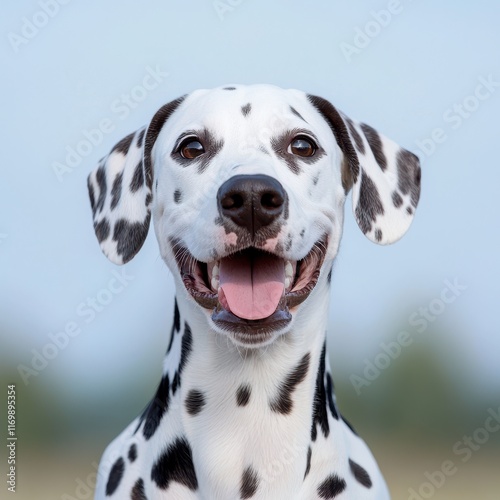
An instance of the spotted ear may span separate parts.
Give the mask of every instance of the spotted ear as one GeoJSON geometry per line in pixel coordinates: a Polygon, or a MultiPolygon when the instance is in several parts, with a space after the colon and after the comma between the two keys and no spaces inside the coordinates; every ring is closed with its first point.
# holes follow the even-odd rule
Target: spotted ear
{"type": "Polygon", "coordinates": [[[108,155],[101,159],[97,167],[88,177],[88,189],[93,215],[94,229],[103,253],[113,262],[120,265],[129,261],[138,253],[146,238],[149,227],[151,215],[153,168],[151,157],[153,147],[158,135],[166,121],[184,99],[182,97],[165,105],[155,114],[148,127],[144,127],[127,136],[116,144],[108,155]]]}
{"type": "Polygon", "coordinates": [[[354,215],[361,230],[371,241],[381,244],[390,244],[401,238],[407,231],[413,219],[420,195],[421,171],[418,158],[412,153],[400,147],[396,143],[380,134],[369,125],[355,122],[340,112],[327,100],[316,96],[308,96],[310,101],[327,121],[344,155],[344,162],[342,174],[342,182],[346,193],[352,187],[352,199],[354,215]]]}

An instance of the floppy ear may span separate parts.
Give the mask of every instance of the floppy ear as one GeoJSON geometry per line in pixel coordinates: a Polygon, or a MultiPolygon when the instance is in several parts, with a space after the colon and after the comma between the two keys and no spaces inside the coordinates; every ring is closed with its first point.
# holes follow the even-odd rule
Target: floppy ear
{"type": "Polygon", "coordinates": [[[144,127],[127,136],[116,144],[108,155],[100,160],[98,166],[88,177],[88,189],[93,215],[94,229],[103,252],[114,264],[124,264],[133,258],[143,245],[149,228],[151,213],[153,169],[151,155],[154,144],[165,122],[185,98],[182,97],[165,105],[155,114],[148,127],[144,127]]]}
{"type": "Polygon", "coordinates": [[[393,243],[403,236],[412,222],[420,194],[421,171],[418,158],[412,153],[400,147],[396,143],[380,134],[369,125],[355,122],[340,112],[328,101],[320,97],[309,95],[309,100],[327,121],[344,155],[344,163],[342,171],[342,181],[346,194],[352,186],[352,200],[355,217],[360,228],[371,241],[381,244],[393,243]]]}

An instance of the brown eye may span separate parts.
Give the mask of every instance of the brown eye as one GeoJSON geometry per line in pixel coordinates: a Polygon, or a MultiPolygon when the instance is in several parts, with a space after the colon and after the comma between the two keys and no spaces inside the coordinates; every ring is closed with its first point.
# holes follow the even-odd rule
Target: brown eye
{"type": "Polygon", "coordinates": [[[195,138],[190,137],[183,140],[179,146],[178,151],[183,158],[188,159],[194,159],[206,152],[202,144],[195,138]]]}
{"type": "Polygon", "coordinates": [[[316,144],[309,138],[305,136],[296,136],[292,141],[289,148],[291,153],[303,157],[309,157],[313,156],[316,152],[317,148],[316,144]]]}

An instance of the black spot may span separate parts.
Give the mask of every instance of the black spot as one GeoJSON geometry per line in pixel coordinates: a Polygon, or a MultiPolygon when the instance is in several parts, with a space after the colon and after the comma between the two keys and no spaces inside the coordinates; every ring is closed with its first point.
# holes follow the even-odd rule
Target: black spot
{"type": "Polygon", "coordinates": [[[143,140],[146,130],[145,128],[139,132],[137,140],[137,147],[140,148],[142,147],[143,140]]]}
{"type": "Polygon", "coordinates": [[[414,214],[413,213],[413,209],[412,208],[408,206],[406,209],[407,213],[410,215],[414,214]]]}
{"type": "Polygon", "coordinates": [[[377,215],[384,215],[384,209],[377,189],[371,178],[362,170],[361,184],[358,203],[356,207],[355,212],[358,224],[361,229],[365,234],[371,230],[372,226],[372,222],[376,222],[377,215]]]}
{"type": "Polygon", "coordinates": [[[313,178],[313,185],[316,186],[318,182],[320,175],[319,171],[318,174],[316,174],[313,178]]]}
{"type": "Polygon", "coordinates": [[[91,181],[90,176],[87,179],[87,183],[89,196],[92,210],[93,214],[95,214],[95,194],[93,186],[91,181]]]}
{"type": "Polygon", "coordinates": [[[174,300],[174,319],[171,331],[171,334],[168,348],[166,353],[170,352],[173,343],[174,335],[174,334],[179,332],[180,330],[180,314],[176,298],[174,300]]]}
{"type": "Polygon", "coordinates": [[[123,172],[118,173],[115,178],[113,182],[112,190],[111,192],[112,198],[110,207],[112,211],[115,207],[116,207],[119,201],[121,196],[122,186],[123,172]]]}
{"type": "Polygon", "coordinates": [[[130,189],[133,193],[139,190],[144,184],[144,176],[143,169],[142,160],[140,160],[135,169],[130,184],[130,189]]]}
{"type": "Polygon", "coordinates": [[[320,485],[317,490],[320,497],[324,499],[333,499],[344,491],[346,487],[346,482],[333,473],[320,485]]]}
{"type": "Polygon", "coordinates": [[[133,443],[130,447],[128,453],[128,457],[130,461],[130,462],[134,462],[136,460],[137,456],[137,448],[135,443],[133,443]]]}
{"type": "Polygon", "coordinates": [[[347,117],[345,117],[345,121],[346,121],[350,132],[355,144],[356,148],[361,154],[365,154],[365,148],[364,143],[361,136],[358,132],[353,123],[352,120],[347,117]]]}
{"type": "Polygon", "coordinates": [[[259,148],[260,151],[267,155],[270,155],[269,151],[264,147],[266,146],[260,145],[259,148]]]}
{"type": "Polygon", "coordinates": [[[285,251],[289,251],[292,246],[293,242],[293,239],[291,234],[289,233],[287,236],[287,240],[285,246],[285,251]]]}
{"type": "Polygon", "coordinates": [[[189,325],[186,321],[184,327],[184,332],[182,340],[181,349],[181,354],[179,368],[179,378],[182,374],[182,372],[187,362],[189,355],[192,350],[192,333],[189,325]]]}
{"type": "Polygon", "coordinates": [[[305,234],[305,228],[303,228],[300,232],[300,237],[303,238],[305,234]]]}
{"type": "Polygon", "coordinates": [[[152,200],[152,195],[151,193],[147,193],[145,200],[145,203],[146,207],[149,206],[152,200]]]}
{"type": "Polygon", "coordinates": [[[107,239],[109,235],[110,231],[110,226],[107,219],[105,218],[98,223],[94,223],[94,226],[95,232],[99,242],[101,242],[107,239]]]}
{"type": "Polygon", "coordinates": [[[296,129],[286,131],[278,136],[271,139],[271,146],[277,156],[284,160],[288,167],[293,173],[298,174],[302,172],[301,164],[305,163],[310,165],[315,163],[325,155],[325,151],[319,146],[314,155],[310,157],[302,157],[295,155],[288,151],[289,146],[292,141],[302,130],[297,129],[296,129]]]}
{"type": "Polygon", "coordinates": [[[403,204],[403,200],[399,193],[396,191],[395,190],[392,194],[392,200],[395,207],[398,208],[403,204]]]}
{"type": "Polygon", "coordinates": [[[111,496],[117,489],[122,479],[124,472],[125,467],[125,463],[122,457],[119,457],[113,465],[110,472],[106,486],[106,495],[111,496]]]}
{"type": "Polygon", "coordinates": [[[185,400],[186,411],[191,415],[196,415],[201,412],[206,403],[203,393],[197,390],[192,389],[188,393],[185,400]]]}
{"type": "MultiPolygon", "coordinates": [[[[350,167],[350,173],[352,178],[352,182],[356,183],[359,175],[359,160],[346,127],[344,120],[336,108],[327,100],[318,96],[308,95],[308,98],[311,103],[325,119],[330,127],[340,148],[347,159],[350,167]]],[[[350,185],[345,183],[343,178],[343,186],[346,193],[350,185]]]]}
{"type": "Polygon", "coordinates": [[[122,155],[126,155],[128,152],[134,136],[136,132],[133,132],[121,140],[113,147],[112,152],[118,152],[124,154],[122,155]]]}
{"type": "Polygon", "coordinates": [[[281,385],[278,391],[278,395],[270,404],[271,410],[278,413],[289,414],[292,409],[293,403],[291,396],[297,385],[301,383],[306,378],[310,360],[310,353],[306,353],[302,358],[299,363],[287,377],[281,385]]]}
{"type": "Polygon", "coordinates": [[[375,232],[375,238],[377,242],[380,242],[382,240],[383,234],[381,230],[380,229],[376,229],[375,232]]]}
{"type": "Polygon", "coordinates": [[[407,150],[402,149],[397,153],[398,186],[401,192],[404,194],[410,193],[411,202],[414,208],[417,206],[420,196],[421,170],[418,157],[407,150]]]}
{"type": "Polygon", "coordinates": [[[327,382],[327,386],[326,388],[329,407],[332,415],[336,420],[339,420],[339,417],[337,409],[335,403],[333,395],[334,391],[333,383],[331,375],[328,372],[326,376],[327,382]]]}
{"type": "Polygon", "coordinates": [[[192,452],[188,442],[184,437],[180,437],[170,444],[153,465],[151,473],[151,478],[157,485],[161,489],[167,489],[171,482],[178,482],[193,491],[197,490],[198,484],[193,462],[192,457],[192,452]]]}
{"type": "Polygon", "coordinates": [[[151,153],[155,142],[162,128],[166,121],[175,111],[185,98],[187,96],[183,96],[161,107],[156,113],[148,126],[143,151],[144,149],[144,171],[146,180],[146,184],[148,188],[152,187],[153,172],[152,168],[151,153]]]}
{"type": "Polygon", "coordinates": [[[143,478],[139,478],[134,485],[131,492],[131,500],[147,500],[147,498],[145,494],[144,483],[142,479],[143,478]]]}
{"type": "Polygon", "coordinates": [[[327,281],[330,285],[332,278],[332,274],[333,268],[330,268],[329,272],[327,276],[327,281]]]}
{"type": "Polygon", "coordinates": [[[307,454],[306,467],[304,477],[304,481],[310,471],[311,464],[312,450],[310,446],[309,445],[307,454]]]}
{"type": "Polygon", "coordinates": [[[178,189],[174,191],[174,196],[173,196],[175,204],[176,203],[180,203],[180,202],[182,198],[182,192],[178,189]]]}
{"type": "Polygon", "coordinates": [[[238,389],[236,395],[237,405],[240,406],[246,406],[248,403],[250,399],[251,393],[251,389],[249,385],[241,385],[238,389]]]}
{"type": "Polygon", "coordinates": [[[294,107],[290,106],[290,109],[293,114],[301,119],[305,122],[307,123],[305,119],[302,116],[294,107]]]}
{"type": "Polygon", "coordinates": [[[248,116],[251,111],[252,107],[250,103],[247,103],[247,104],[241,107],[241,111],[244,117],[248,116]]]}
{"type": "Polygon", "coordinates": [[[96,178],[99,188],[99,196],[95,208],[97,209],[94,211],[102,211],[105,202],[107,185],[106,180],[106,176],[104,168],[100,167],[96,172],[96,178]]]}
{"type": "Polygon", "coordinates": [[[174,375],[173,381],[172,384],[172,391],[173,395],[175,395],[180,382],[179,377],[178,371],[176,371],[174,375]]]}
{"type": "Polygon", "coordinates": [[[223,90],[231,91],[236,90],[236,87],[224,87],[223,90]]]}
{"type": "Polygon", "coordinates": [[[324,343],[320,357],[316,382],[315,393],[313,401],[313,417],[311,433],[311,437],[312,441],[316,441],[317,435],[317,425],[320,425],[322,431],[325,438],[328,437],[330,431],[329,427],[326,404],[327,405],[324,381],[325,369],[326,343],[324,343]]]}
{"type": "Polygon", "coordinates": [[[159,426],[161,419],[168,409],[170,401],[169,387],[170,387],[168,374],[163,377],[157,390],[155,397],[150,403],[145,415],[145,421],[143,429],[143,434],[146,440],[149,440],[154,434],[159,426]]]}
{"type": "Polygon", "coordinates": [[[362,123],[360,126],[367,139],[368,143],[373,154],[379,167],[384,171],[387,169],[387,159],[383,151],[383,145],[380,136],[377,131],[370,126],[366,124],[362,123]]]}
{"type": "Polygon", "coordinates": [[[349,463],[350,469],[357,481],[361,484],[367,488],[371,488],[372,484],[371,478],[368,473],[365,469],[355,462],[349,458],[349,463]]]}
{"type": "Polygon", "coordinates": [[[351,431],[353,434],[358,435],[358,434],[354,428],[346,418],[344,418],[341,414],[341,417],[343,421],[351,431]]]}
{"type": "Polygon", "coordinates": [[[259,481],[257,473],[253,469],[252,467],[247,467],[244,471],[242,476],[240,490],[240,495],[241,499],[247,499],[252,497],[256,492],[258,488],[259,481]]]}
{"type": "Polygon", "coordinates": [[[124,219],[119,219],[115,224],[113,236],[113,240],[117,242],[117,253],[122,256],[123,262],[125,263],[132,259],[141,248],[146,238],[150,221],[150,213],[149,210],[143,223],[137,222],[131,223],[124,219]]]}

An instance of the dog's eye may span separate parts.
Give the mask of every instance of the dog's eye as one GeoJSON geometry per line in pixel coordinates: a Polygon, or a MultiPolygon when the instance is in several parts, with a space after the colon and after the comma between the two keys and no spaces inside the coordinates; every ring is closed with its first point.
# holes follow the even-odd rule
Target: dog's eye
{"type": "Polygon", "coordinates": [[[316,153],[317,147],[313,140],[308,137],[304,136],[297,136],[291,141],[289,148],[289,152],[302,157],[311,157],[316,153]]]}
{"type": "Polygon", "coordinates": [[[178,148],[178,151],[183,158],[188,159],[194,159],[206,152],[203,146],[200,141],[193,137],[189,137],[182,141],[178,148]]]}

